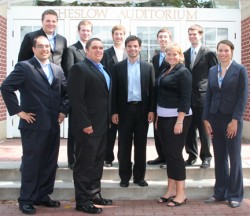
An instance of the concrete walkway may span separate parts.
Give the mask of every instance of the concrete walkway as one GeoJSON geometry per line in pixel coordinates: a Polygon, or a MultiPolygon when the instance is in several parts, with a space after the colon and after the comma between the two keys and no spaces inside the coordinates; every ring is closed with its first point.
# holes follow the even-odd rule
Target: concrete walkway
{"type": "MultiPolygon", "coordinates": [[[[214,215],[223,216],[225,215],[250,216],[250,198],[245,198],[242,203],[241,207],[234,209],[228,206],[228,202],[223,202],[212,204],[206,204],[201,200],[188,199],[186,205],[174,208],[165,206],[167,204],[158,204],[156,200],[157,196],[154,200],[113,200],[114,202],[112,206],[104,207],[103,216],[147,216],[186,215],[188,216],[192,215],[199,216],[197,215],[207,216],[214,215]]],[[[22,153],[20,139],[8,139],[0,143],[0,166],[5,167],[20,164],[20,160],[22,153]]],[[[88,215],[81,212],[75,211],[75,201],[61,201],[62,206],[56,209],[54,208],[36,207],[37,211],[36,215],[51,216],[65,216],[88,215]]],[[[23,215],[18,208],[18,204],[16,200],[1,200],[0,196],[0,216],[10,216],[23,215]]],[[[243,167],[250,167],[250,144],[243,142],[242,147],[242,155],[243,167]]],[[[61,166],[66,166],[67,164],[66,139],[62,139],[61,144],[58,164],[61,166]]],[[[147,160],[153,159],[157,156],[153,144],[153,139],[148,139],[147,160]]],[[[187,156],[184,151],[184,156],[186,159],[187,156]]],[[[199,166],[200,162],[199,160],[196,165],[199,166]]],[[[163,194],[166,191],[162,191],[163,194]]],[[[209,197],[211,194],[207,194],[209,197]]]]}

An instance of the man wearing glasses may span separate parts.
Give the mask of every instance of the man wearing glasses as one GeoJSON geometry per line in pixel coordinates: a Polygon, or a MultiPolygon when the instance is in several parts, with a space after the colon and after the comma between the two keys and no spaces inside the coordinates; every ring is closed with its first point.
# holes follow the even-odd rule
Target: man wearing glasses
{"type": "Polygon", "coordinates": [[[23,151],[21,173],[21,182],[20,197],[18,198],[19,208],[24,214],[35,214],[36,210],[33,205],[41,205],[47,207],[60,207],[60,202],[50,199],[49,195],[53,192],[58,159],[60,136],[60,125],[64,119],[69,109],[69,103],[66,94],[66,80],[61,67],[49,62],[50,50],[50,43],[46,36],[39,36],[34,39],[32,49],[35,55],[28,60],[17,63],[14,69],[10,74],[3,82],[1,88],[1,92],[10,116],[17,114],[20,118],[19,128],[21,133],[22,147],[23,151]],[[15,93],[17,89],[20,93],[20,104],[15,93]]]}

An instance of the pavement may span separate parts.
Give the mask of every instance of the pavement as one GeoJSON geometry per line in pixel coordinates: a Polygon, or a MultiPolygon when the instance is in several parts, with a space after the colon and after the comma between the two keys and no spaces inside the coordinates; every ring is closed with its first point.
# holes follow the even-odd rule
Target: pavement
{"type": "MultiPolygon", "coordinates": [[[[103,207],[103,211],[102,216],[164,216],[168,215],[189,216],[210,216],[214,215],[223,216],[229,215],[246,216],[250,216],[250,198],[244,198],[240,208],[233,208],[229,207],[227,202],[221,202],[210,204],[205,204],[202,200],[188,199],[186,204],[179,207],[169,207],[165,204],[161,204],[157,203],[157,197],[153,200],[113,200],[113,205],[109,206],[103,207]]],[[[20,160],[22,153],[21,143],[20,139],[6,139],[0,143],[0,163],[1,167],[8,166],[13,163],[20,163],[20,160]]],[[[74,200],[60,200],[61,204],[62,204],[60,208],[48,208],[39,206],[35,208],[37,211],[36,215],[47,216],[66,216],[89,215],[75,210],[75,204],[74,200]]],[[[0,216],[10,216],[23,215],[18,208],[17,200],[1,200],[0,196],[0,216]]],[[[242,141],[242,163],[243,167],[250,167],[250,143],[246,141],[242,141]]],[[[67,154],[66,139],[61,139],[61,144],[58,162],[59,166],[66,166],[67,162],[67,154]]],[[[148,140],[147,155],[147,160],[156,159],[156,154],[153,139],[149,138],[148,140]]],[[[184,158],[186,159],[187,155],[183,151],[184,158]]],[[[215,166],[212,161],[211,167],[215,166]]],[[[199,160],[197,164],[202,163],[199,160]]],[[[213,194],[207,194],[208,197],[213,194]]],[[[163,195],[164,191],[159,196],[163,195]]],[[[116,158],[115,163],[118,162],[116,158]]],[[[111,196],[106,198],[112,198],[111,196]]]]}

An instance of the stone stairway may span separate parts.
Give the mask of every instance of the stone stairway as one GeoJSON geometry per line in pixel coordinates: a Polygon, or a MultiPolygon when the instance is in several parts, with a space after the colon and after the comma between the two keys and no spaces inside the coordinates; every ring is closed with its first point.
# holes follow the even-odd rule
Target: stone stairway
{"type": "MultiPolygon", "coordinates": [[[[166,170],[158,167],[160,166],[147,166],[146,179],[149,183],[149,187],[140,187],[131,181],[128,188],[121,188],[119,185],[120,180],[118,174],[118,164],[116,161],[111,168],[104,168],[104,172],[102,180],[102,192],[103,196],[117,200],[152,200],[156,199],[164,193],[166,189],[167,181],[166,170]]],[[[187,167],[187,173],[186,188],[188,199],[203,199],[213,194],[214,176],[214,168],[202,169],[198,166],[187,167]]],[[[1,200],[15,200],[19,197],[20,179],[20,174],[19,170],[20,162],[1,162],[0,167],[0,194],[1,200]]],[[[72,170],[68,169],[66,162],[59,162],[59,167],[57,173],[54,192],[51,197],[57,200],[70,200],[74,199],[74,187],[72,179],[72,170]]],[[[244,167],[244,179],[245,197],[250,197],[250,167],[244,167]]]]}

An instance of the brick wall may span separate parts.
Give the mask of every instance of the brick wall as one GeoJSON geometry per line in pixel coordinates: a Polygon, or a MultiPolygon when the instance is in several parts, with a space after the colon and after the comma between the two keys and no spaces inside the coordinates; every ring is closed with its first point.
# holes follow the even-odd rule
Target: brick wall
{"type": "MultiPolygon", "coordinates": [[[[241,51],[242,57],[242,64],[246,66],[247,67],[249,82],[250,85],[250,16],[247,18],[242,20],[242,47],[241,51]]],[[[244,120],[250,122],[250,90],[249,91],[249,97],[246,109],[244,116],[244,120]]],[[[250,89],[250,87],[248,88],[250,89]]]]}
{"type": "MultiPolygon", "coordinates": [[[[5,17],[0,16],[0,86],[5,77],[6,77],[7,65],[7,46],[6,48],[7,40],[7,21],[5,17]]],[[[1,95],[0,93],[0,122],[6,120],[6,108],[1,95]]]]}

